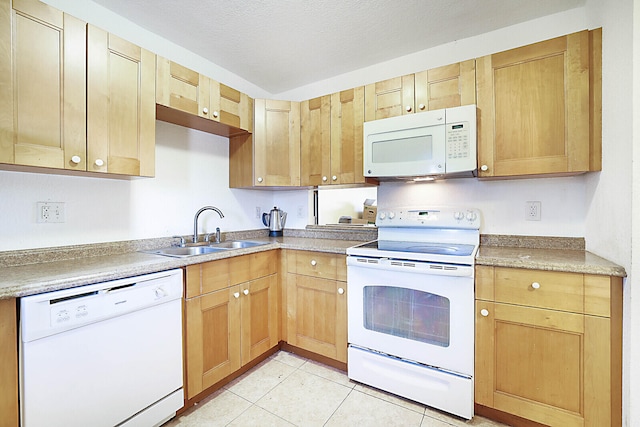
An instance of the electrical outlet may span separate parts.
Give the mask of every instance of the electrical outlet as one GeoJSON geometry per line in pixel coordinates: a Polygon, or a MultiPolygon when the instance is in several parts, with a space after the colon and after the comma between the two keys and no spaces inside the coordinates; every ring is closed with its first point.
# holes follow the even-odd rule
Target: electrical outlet
{"type": "Polygon", "coordinates": [[[541,201],[527,201],[526,204],[525,216],[525,220],[532,221],[541,221],[541,201]]]}
{"type": "Polygon", "coordinates": [[[255,217],[256,219],[260,219],[261,217],[261,208],[257,206],[255,208],[255,217]]]}
{"type": "Polygon", "coordinates": [[[63,202],[37,202],[37,223],[65,223],[65,211],[63,202]]]}

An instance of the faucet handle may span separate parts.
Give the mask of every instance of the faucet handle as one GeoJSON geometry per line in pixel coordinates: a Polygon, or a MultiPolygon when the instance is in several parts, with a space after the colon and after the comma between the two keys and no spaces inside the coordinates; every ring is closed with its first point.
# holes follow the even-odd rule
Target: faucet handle
{"type": "Polygon", "coordinates": [[[181,247],[185,247],[186,243],[185,238],[182,236],[174,235],[176,236],[172,236],[172,238],[176,238],[181,240],[180,241],[179,246],[181,247]]]}

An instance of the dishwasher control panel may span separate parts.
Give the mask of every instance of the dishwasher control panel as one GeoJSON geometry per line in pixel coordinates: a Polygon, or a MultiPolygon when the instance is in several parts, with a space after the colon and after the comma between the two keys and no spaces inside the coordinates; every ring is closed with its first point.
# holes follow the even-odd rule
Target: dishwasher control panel
{"type": "Polygon", "coordinates": [[[20,298],[21,322],[21,335],[24,343],[83,325],[104,320],[173,300],[182,298],[183,286],[182,270],[170,270],[170,271],[155,273],[69,289],[20,298]]]}

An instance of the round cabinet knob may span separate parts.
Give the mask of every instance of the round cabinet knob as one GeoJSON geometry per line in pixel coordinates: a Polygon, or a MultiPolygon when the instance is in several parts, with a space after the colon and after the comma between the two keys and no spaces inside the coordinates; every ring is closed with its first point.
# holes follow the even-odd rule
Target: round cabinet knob
{"type": "Polygon", "coordinates": [[[333,181],[336,181],[337,180],[337,176],[335,175],[333,175],[332,178],[333,181]]]}
{"type": "Polygon", "coordinates": [[[412,111],[412,107],[411,105],[407,105],[405,108],[407,112],[411,112],[412,111]]]}
{"type": "Polygon", "coordinates": [[[94,162],[97,167],[101,167],[104,166],[104,161],[101,159],[96,159],[95,162],[94,162]]]}
{"type": "Polygon", "coordinates": [[[310,264],[313,266],[316,266],[317,265],[317,261],[315,260],[311,260],[310,264]]]}
{"type": "Polygon", "coordinates": [[[533,282],[531,285],[532,288],[534,289],[538,289],[540,288],[540,284],[537,282],[533,282]]]}
{"type": "Polygon", "coordinates": [[[323,176],[322,179],[323,182],[325,182],[329,179],[325,176],[323,176]]]}
{"type": "Polygon", "coordinates": [[[344,295],[344,289],[342,288],[338,288],[338,294],[342,295],[343,293],[344,295]]]}
{"type": "Polygon", "coordinates": [[[216,118],[219,116],[219,112],[218,111],[214,111],[213,113],[213,117],[216,118]]]}
{"type": "Polygon", "coordinates": [[[488,171],[488,169],[489,169],[487,165],[482,165],[480,168],[480,170],[484,172],[488,171]]]}
{"type": "Polygon", "coordinates": [[[236,292],[232,295],[236,298],[239,298],[240,294],[239,292],[236,292]]]}
{"type": "Polygon", "coordinates": [[[204,112],[202,113],[206,115],[207,113],[208,115],[208,108],[204,107],[202,111],[204,112]]]}
{"type": "Polygon", "coordinates": [[[419,109],[421,110],[425,110],[426,107],[425,104],[419,104],[419,109]]]}
{"type": "Polygon", "coordinates": [[[262,177],[258,177],[257,180],[260,184],[261,183],[263,182],[263,178],[262,177]]]}
{"type": "Polygon", "coordinates": [[[247,289],[243,290],[243,294],[246,296],[247,295],[249,295],[249,291],[250,290],[247,289]]]}
{"type": "Polygon", "coordinates": [[[483,317],[487,317],[489,315],[489,311],[486,309],[482,309],[480,312],[480,313],[483,317]]]}
{"type": "Polygon", "coordinates": [[[71,157],[71,162],[75,164],[79,164],[81,161],[81,157],[76,155],[75,155],[71,157]]]}

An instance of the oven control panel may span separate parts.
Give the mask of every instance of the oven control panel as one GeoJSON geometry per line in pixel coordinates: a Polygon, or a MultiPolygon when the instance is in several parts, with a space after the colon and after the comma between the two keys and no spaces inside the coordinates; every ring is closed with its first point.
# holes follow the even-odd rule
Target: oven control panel
{"type": "Polygon", "coordinates": [[[376,225],[379,227],[413,227],[436,228],[448,228],[479,229],[481,220],[480,210],[472,208],[451,207],[423,208],[406,207],[404,208],[393,208],[379,209],[377,214],[376,225]]]}

